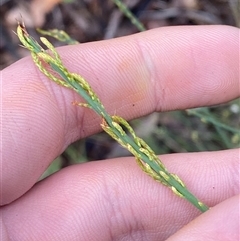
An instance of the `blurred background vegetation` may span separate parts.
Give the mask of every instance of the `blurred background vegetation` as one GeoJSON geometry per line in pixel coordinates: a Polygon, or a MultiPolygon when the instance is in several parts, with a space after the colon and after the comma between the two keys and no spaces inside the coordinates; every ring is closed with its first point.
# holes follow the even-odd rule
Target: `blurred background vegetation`
{"type": "MultiPolygon", "coordinates": [[[[10,0],[2,0],[0,12],[1,23],[0,60],[0,69],[3,69],[24,56],[29,55],[28,51],[20,47],[17,37],[11,32],[16,29],[16,19],[21,14],[31,35],[37,39],[38,34],[35,29],[39,27],[43,29],[60,29],[65,31],[73,38],[82,43],[128,35],[138,32],[137,30],[111,0],[10,0]]],[[[182,152],[211,151],[239,147],[240,140],[239,123],[240,103],[238,99],[231,102],[218,106],[181,111],[175,111],[163,113],[155,113],[130,122],[139,137],[143,138],[154,150],[158,154],[182,152]]],[[[239,0],[233,0],[140,0],[122,0],[144,25],[148,29],[165,26],[188,25],[206,25],[221,24],[239,27],[239,0]]],[[[74,143],[60,156],[52,164],[44,174],[45,177],[56,171],[69,165],[84,162],[131,155],[104,133],[100,133],[74,143]]],[[[57,47],[62,44],[51,38],[52,43],[57,47]]]]}

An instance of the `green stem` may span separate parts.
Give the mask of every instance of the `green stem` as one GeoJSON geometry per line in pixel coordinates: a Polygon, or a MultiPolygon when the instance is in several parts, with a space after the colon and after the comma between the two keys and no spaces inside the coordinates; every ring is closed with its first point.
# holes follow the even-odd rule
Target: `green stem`
{"type": "Polygon", "coordinates": [[[138,164],[143,170],[156,180],[167,186],[177,195],[186,199],[203,212],[209,209],[208,207],[196,198],[186,187],[179,177],[174,174],[169,173],[161,161],[147,144],[143,140],[136,136],[136,134],[126,120],[118,116],[110,116],[106,111],[103,105],[87,81],[82,76],[69,72],[65,66],[63,65],[59,55],[49,41],[44,38],[41,38],[42,42],[50,49],[47,53],[34,39],[30,37],[25,28],[24,24],[19,24],[17,31],[18,36],[23,45],[31,51],[34,62],[43,73],[50,79],[61,85],[74,90],[82,96],[86,103],[80,105],[91,108],[104,119],[101,126],[106,133],[107,133],[135,156],[138,164]],[[50,73],[49,67],[57,73],[58,77],[50,73]],[[123,127],[128,130],[128,134],[125,132],[123,127]],[[50,65],[47,68],[46,64],[50,65]]]}
{"type": "Polygon", "coordinates": [[[187,110],[188,113],[192,115],[194,115],[201,118],[202,121],[211,123],[212,124],[215,126],[217,126],[234,133],[240,134],[240,131],[237,129],[233,127],[227,125],[221,122],[220,122],[216,119],[204,113],[201,113],[200,111],[192,109],[187,110]]]}
{"type": "Polygon", "coordinates": [[[124,14],[127,18],[129,18],[132,24],[136,26],[139,31],[144,31],[147,29],[144,26],[136,17],[129,9],[121,0],[112,0],[124,14]]]}

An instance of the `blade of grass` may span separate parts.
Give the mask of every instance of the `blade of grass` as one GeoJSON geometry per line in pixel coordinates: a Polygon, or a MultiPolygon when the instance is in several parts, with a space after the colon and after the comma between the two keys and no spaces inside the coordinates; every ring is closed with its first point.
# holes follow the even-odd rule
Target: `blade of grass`
{"type": "Polygon", "coordinates": [[[203,122],[208,122],[214,125],[231,132],[234,133],[240,134],[240,130],[239,130],[235,128],[225,124],[216,119],[211,116],[206,112],[208,110],[203,110],[203,108],[199,109],[191,109],[187,110],[188,113],[192,115],[194,115],[200,117],[203,122]]]}
{"type": "Polygon", "coordinates": [[[144,26],[136,17],[129,9],[121,0],[112,0],[127,18],[129,18],[129,19],[134,26],[136,26],[139,31],[144,31],[147,29],[144,26]]]}

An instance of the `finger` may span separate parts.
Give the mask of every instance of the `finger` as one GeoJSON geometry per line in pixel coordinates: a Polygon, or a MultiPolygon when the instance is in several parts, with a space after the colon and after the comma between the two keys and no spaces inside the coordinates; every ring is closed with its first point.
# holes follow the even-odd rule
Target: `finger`
{"type": "MultiPolygon", "coordinates": [[[[128,119],[147,114],[156,110],[169,110],[220,103],[235,98],[238,94],[239,81],[238,76],[238,42],[239,30],[231,27],[215,26],[196,27],[162,28],[123,38],[63,48],[59,49],[60,54],[69,70],[83,75],[90,83],[99,96],[109,113],[120,115],[128,119]]],[[[24,59],[2,71],[3,87],[3,169],[3,182],[1,204],[7,203],[17,198],[32,186],[44,171],[52,160],[62,152],[68,144],[79,138],[93,133],[99,130],[101,121],[92,110],[77,107],[70,104],[75,100],[81,99],[71,91],[58,86],[47,79],[38,71],[30,59],[24,59]]]]}
{"type": "Polygon", "coordinates": [[[212,240],[224,241],[228,240],[235,241],[239,241],[239,195],[235,195],[237,196],[231,198],[216,206],[206,213],[202,215],[187,225],[182,229],[166,241],[178,241],[193,240],[197,240],[214,241],[212,240]]]}
{"type": "MultiPolygon", "coordinates": [[[[140,170],[132,158],[120,158],[118,159],[88,163],[81,165],[77,165],[66,168],[35,185],[31,190],[18,200],[2,208],[3,219],[7,231],[12,239],[23,240],[97,240],[101,241],[120,240],[125,236],[125,240],[164,240],[201,214],[198,210],[185,200],[174,195],[169,189],[155,181],[140,170]]],[[[170,171],[178,174],[185,182],[188,188],[204,202],[211,207],[239,193],[238,185],[239,181],[238,169],[239,161],[239,150],[229,150],[216,152],[166,155],[161,157],[170,171]]]]}

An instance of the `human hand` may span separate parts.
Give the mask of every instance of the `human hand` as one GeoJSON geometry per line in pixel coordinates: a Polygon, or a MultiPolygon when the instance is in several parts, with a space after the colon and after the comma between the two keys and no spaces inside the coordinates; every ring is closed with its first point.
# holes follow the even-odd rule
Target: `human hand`
{"type": "MultiPolygon", "coordinates": [[[[165,187],[154,181],[140,170],[132,157],[82,164],[68,167],[40,182],[35,184],[38,179],[53,159],[61,153],[70,143],[100,130],[99,119],[93,111],[71,105],[72,100],[80,100],[76,93],[58,86],[44,77],[36,68],[30,58],[25,58],[2,71],[3,101],[3,134],[1,196],[1,208],[3,240],[22,240],[167,240],[234,240],[238,240],[238,181],[239,150],[232,150],[217,152],[178,154],[160,156],[170,171],[178,174],[198,198],[213,208],[200,216],[200,212],[184,200],[175,196],[165,187]]],[[[226,102],[239,96],[239,73],[238,48],[239,29],[223,26],[202,26],[200,27],[172,27],[153,30],[123,38],[60,48],[59,54],[70,71],[79,73],[88,80],[110,113],[117,113],[127,119],[131,119],[157,111],[162,111],[212,105],[226,102]]]]}

